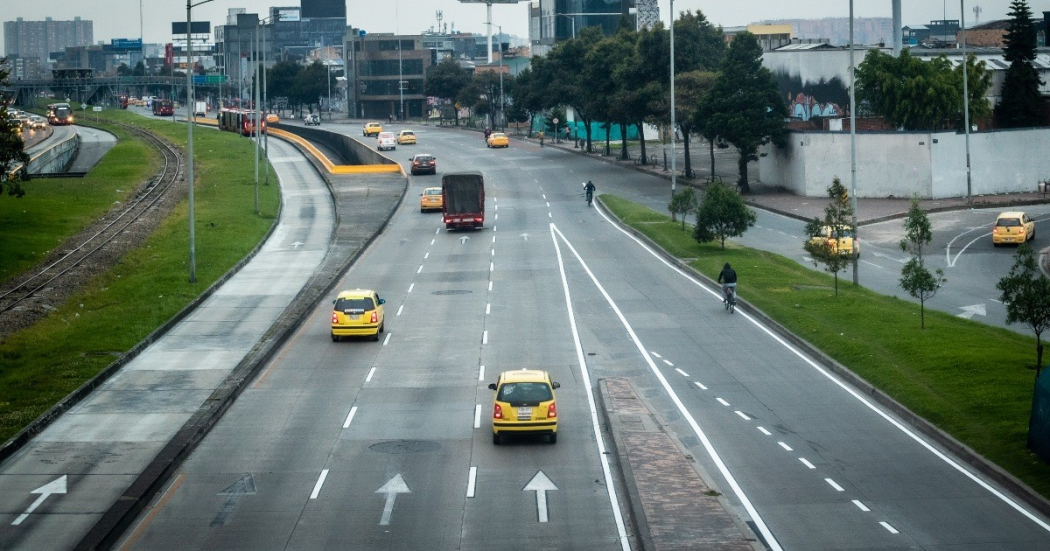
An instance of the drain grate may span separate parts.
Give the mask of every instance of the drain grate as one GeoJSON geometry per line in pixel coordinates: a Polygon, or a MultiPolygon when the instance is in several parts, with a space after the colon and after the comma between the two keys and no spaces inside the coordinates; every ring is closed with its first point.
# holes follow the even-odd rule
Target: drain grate
{"type": "Polygon", "coordinates": [[[448,290],[434,291],[430,294],[435,295],[455,295],[470,294],[473,292],[469,290],[455,289],[448,290]]]}
{"type": "Polygon", "coordinates": [[[399,454],[422,453],[433,452],[441,449],[441,444],[432,441],[418,440],[396,440],[394,441],[381,442],[371,445],[369,449],[376,452],[390,454],[399,454]]]}

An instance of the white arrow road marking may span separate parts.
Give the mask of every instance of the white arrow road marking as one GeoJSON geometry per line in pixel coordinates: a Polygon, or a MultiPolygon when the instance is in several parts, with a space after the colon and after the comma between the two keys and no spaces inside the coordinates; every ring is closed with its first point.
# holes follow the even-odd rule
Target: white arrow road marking
{"type": "Polygon", "coordinates": [[[461,244],[465,244],[466,241],[470,239],[471,238],[467,236],[463,236],[458,239],[461,241],[461,244]]]}
{"type": "Polygon", "coordinates": [[[544,523],[548,522],[548,516],[546,492],[558,490],[558,488],[542,471],[538,471],[537,473],[524,488],[523,491],[536,491],[536,497],[538,516],[539,522],[544,523]]]}
{"type": "Polygon", "coordinates": [[[227,496],[226,501],[211,523],[211,527],[225,525],[227,518],[234,510],[240,498],[246,495],[256,495],[257,492],[253,477],[249,472],[244,477],[217,494],[227,496]]]}
{"type": "Polygon", "coordinates": [[[896,262],[901,264],[905,264],[909,258],[899,258],[883,253],[872,251],[870,254],[875,257],[882,258],[896,262]]]}
{"type": "Polygon", "coordinates": [[[967,319],[972,319],[973,315],[986,316],[986,307],[983,303],[981,304],[972,305],[968,306],[960,307],[964,312],[959,314],[956,316],[967,319]]]}
{"type": "Polygon", "coordinates": [[[402,493],[411,493],[401,474],[399,473],[391,479],[374,493],[386,494],[386,499],[382,516],[379,525],[389,525],[393,510],[394,504],[397,494],[402,493]]]}
{"type": "Polygon", "coordinates": [[[519,237],[524,237],[522,238],[526,241],[528,241],[529,234],[525,233],[523,233],[519,235],[521,236],[519,237]]]}
{"type": "Polygon", "coordinates": [[[52,494],[67,494],[67,475],[63,475],[57,479],[30,492],[32,494],[39,494],[39,497],[27,508],[25,512],[15,519],[12,523],[13,526],[18,526],[52,494]]]}
{"type": "Polygon", "coordinates": [[[291,244],[294,250],[295,249],[296,249],[303,245],[304,245],[304,243],[300,241],[297,241],[291,244]]]}

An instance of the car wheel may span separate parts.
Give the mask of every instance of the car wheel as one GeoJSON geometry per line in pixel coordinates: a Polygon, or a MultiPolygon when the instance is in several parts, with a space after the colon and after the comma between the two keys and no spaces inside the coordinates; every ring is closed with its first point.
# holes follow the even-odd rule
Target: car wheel
{"type": "Polygon", "coordinates": [[[553,445],[557,443],[557,434],[558,433],[554,432],[549,434],[549,443],[553,445]]]}
{"type": "Polygon", "coordinates": [[[333,342],[337,342],[339,341],[339,337],[337,335],[333,334],[332,333],[331,338],[333,342]]]}
{"type": "Polygon", "coordinates": [[[493,434],[493,444],[499,446],[502,442],[502,438],[500,434],[495,432],[493,434]]]}
{"type": "Polygon", "coordinates": [[[385,321],[382,323],[381,324],[379,330],[380,333],[383,333],[385,330],[385,321]]]}
{"type": "Polygon", "coordinates": [[[377,332],[372,336],[372,340],[374,341],[378,341],[379,339],[379,332],[377,329],[377,332]]]}

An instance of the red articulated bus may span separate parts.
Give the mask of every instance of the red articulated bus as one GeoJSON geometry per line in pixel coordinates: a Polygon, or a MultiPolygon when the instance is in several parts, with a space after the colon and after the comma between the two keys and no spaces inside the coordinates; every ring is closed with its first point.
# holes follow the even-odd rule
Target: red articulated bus
{"type": "Polygon", "coordinates": [[[171,100],[163,99],[154,99],[152,103],[152,114],[158,116],[173,116],[174,112],[174,105],[171,100]]]}
{"type": "Polygon", "coordinates": [[[74,117],[72,111],[72,109],[68,103],[52,103],[47,106],[47,118],[50,125],[54,126],[69,125],[74,122],[74,117]]]}
{"type": "MultiPolygon", "coordinates": [[[[233,108],[223,108],[217,115],[219,130],[237,132],[244,136],[250,136],[255,135],[255,123],[256,111],[233,108]]],[[[261,116],[260,130],[262,134],[266,134],[266,116],[264,112],[261,116]]]]}
{"type": "Polygon", "coordinates": [[[128,109],[129,99],[127,95],[118,95],[117,100],[121,109],[128,109]]]}

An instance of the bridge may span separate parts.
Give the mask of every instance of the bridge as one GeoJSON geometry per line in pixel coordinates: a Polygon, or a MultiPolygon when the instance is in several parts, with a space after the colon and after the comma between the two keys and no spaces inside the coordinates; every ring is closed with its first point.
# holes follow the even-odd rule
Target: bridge
{"type": "MultiPolygon", "coordinates": [[[[115,104],[117,95],[126,94],[134,96],[155,95],[161,90],[169,91],[174,96],[185,96],[186,76],[140,76],[96,77],[89,75],[71,78],[53,79],[39,79],[10,81],[5,85],[0,87],[0,95],[7,98],[14,98],[14,103],[23,106],[33,106],[37,97],[55,97],[67,98],[76,103],[99,104],[115,104]]],[[[202,78],[198,76],[194,83],[194,88],[219,88],[225,86],[211,78],[202,78]]]]}

